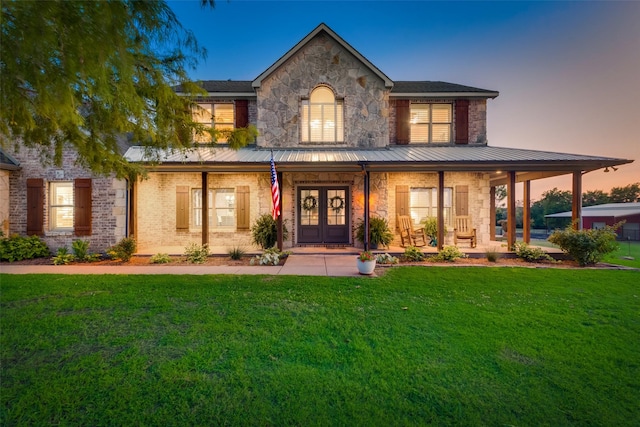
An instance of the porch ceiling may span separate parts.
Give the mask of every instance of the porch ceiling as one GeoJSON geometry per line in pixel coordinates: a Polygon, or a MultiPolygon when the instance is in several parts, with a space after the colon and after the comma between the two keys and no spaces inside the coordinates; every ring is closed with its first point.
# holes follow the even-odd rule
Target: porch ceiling
{"type": "Polygon", "coordinates": [[[377,149],[337,148],[281,148],[267,149],[254,146],[235,151],[224,146],[216,147],[200,147],[186,151],[172,150],[150,152],[139,146],[130,147],[124,157],[131,162],[148,163],[151,171],[163,172],[202,171],[223,173],[252,172],[267,172],[272,153],[279,172],[357,172],[365,169],[374,172],[436,172],[440,171],[463,172],[490,172],[492,185],[500,185],[507,178],[501,171],[516,171],[518,181],[540,179],[580,171],[588,171],[630,163],[634,160],[500,147],[478,146],[395,146],[377,149]]]}

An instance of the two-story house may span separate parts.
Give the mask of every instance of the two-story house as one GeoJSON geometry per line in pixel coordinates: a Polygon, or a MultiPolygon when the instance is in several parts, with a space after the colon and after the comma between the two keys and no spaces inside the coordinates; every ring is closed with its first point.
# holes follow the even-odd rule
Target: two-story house
{"type": "MultiPolygon", "coordinates": [[[[497,97],[499,92],[449,83],[426,81],[393,81],[323,23],[252,81],[203,81],[207,95],[198,100],[205,113],[199,112],[199,120],[221,128],[255,124],[260,134],[255,146],[235,151],[223,147],[212,149],[207,147],[187,153],[166,153],[161,163],[150,168],[150,179],[136,184],[133,209],[136,236],[141,247],[183,245],[203,237],[203,206],[207,203],[208,231],[201,241],[232,246],[250,244],[249,228],[258,216],[271,210],[269,162],[272,155],[281,177],[282,216],[290,232],[284,247],[303,245],[354,245],[354,227],[367,215],[385,217],[393,228],[398,214],[409,215],[416,224],[428,217],[438,217],[444,237],[457,215],[470,215],[480,244],[487,244],[492,236],[492,188],[501,183],[521,181],[600,168],[626,160],[491,147],[487,145],[487,101],[497,97]]],[[[133,162],[146,160],[142,148],[131,147],[125,156],[133,162]]]]}
{"type": "MultiPolygon", "coordinates": [[[[510,218],[515,219],[515,184],[524,183],[526,207],[530,180],[565,174],[574,175],[574,192],[580,195],[581,175],[587,171],[631,162],[621,159],[494,147],[487,145],[487,102],[497,97],[499,92],[450,83],[427,81],[393,81],[326,25],[321,24],[252,81],[202,81],[207,95],[200,98],[196,119],[220,129],[255,125],[260,133],[256,143],[236,151],[222,144],[213,148],[207,145],[186,152],[159,152],[160,162],[148,165],[148,178],[135,183],[129,190],[126,185],[72,180],[62,172],[60,178],[50,170],[45,178],[22,171],[17,185],[27,193],[37,186],[41,193],[34,209],[43,214],[37,225],[41,234],[55,235],[56,221],[66,221],[67,231],[77,227],[72,217],[57,219],[56,212],[73,213],[73,207],[61,212],[55,200],[43,201],[42,195],[77,191],[76,202],[86,196],[89,187],[90,210],[87,230],[87,216],[76,212],[75,221],[82,220],[80,234],[92,238],[98,218],[111,218],[111,222],[99,227],[118,227],[118,233],[107,232],[112,240],[125,233],[137,237],[139,251],[148,252],[156,248],[183,248],[192,241],[226,248],[251,246],[250,228],[260,215],[271,212],[270,158],[275,161],[280,183],[282,219],[290,232],[283,248],[310,245],[360,245],[354,238],[354,230],[361,220],[374,216],[384,217],[395,230],[397,215],[408,215],[416,224],[429,217],[438,218],[439,246],[452,243],[447,234],[456,216],[468,215],[477,231],[478,245],[488,245],[494,235],[494,186],[508,184],[510,218]]],[[[148,153],[134,145],[124,155],[131,162],[146,162],[148,153]]],[[[28,232],[26,219],[16,219],[12,232],[28,232]]],[[[574,214],[580,215],[578,202],[574,214]]]]}

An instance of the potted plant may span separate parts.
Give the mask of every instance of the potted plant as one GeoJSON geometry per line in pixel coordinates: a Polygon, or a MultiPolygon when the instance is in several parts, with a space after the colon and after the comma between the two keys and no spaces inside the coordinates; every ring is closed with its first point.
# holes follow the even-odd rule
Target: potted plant
{"type": "Polygon", "coordinates": [[[422,222],[425,233],[430,239],[430,246],[437,246],[437,218],[430,217],[422,222]]]}
{"type": "MultiPolygon", "coordinates": [[[[369,244],[372,249],[377,249],[378,245],[387,246],[390,244],[394,237],[393,233],[390,229],[386,219],[378,217],[371,217],[369,221],[369,244]]],[[[363,243],[365,234],[364,229],[364,221],[361,221],[356,230],[356,239],[363,243]]]]}
{"type": "Polygon", "coordinates": [[[357,267],[360,274],[367,275],[371,275],[375,269],[376,263],[376,256],[370,251],[362,251],[357,258],[357,267]]]}

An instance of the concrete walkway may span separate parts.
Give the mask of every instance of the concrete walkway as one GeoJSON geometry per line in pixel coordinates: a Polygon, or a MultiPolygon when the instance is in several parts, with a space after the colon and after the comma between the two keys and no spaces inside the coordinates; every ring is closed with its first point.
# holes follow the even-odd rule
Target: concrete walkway
{"type": "Polygon", "coordinates": [[[316,276],[353,276],[363,277],[357,271],[355,254],[345,255],[299,255],[291,254],[283,266],[211,266],[194,264],[190,265],[169,266],[163,265],[123,266],[93,265],[22,265],[0,264],[0,273],[9,274],[120,274],[124,275],[143,274],[177,274],[194,275],[223,274],[238,275],[242,274],[267,275],[293,275],[316,276]]]}

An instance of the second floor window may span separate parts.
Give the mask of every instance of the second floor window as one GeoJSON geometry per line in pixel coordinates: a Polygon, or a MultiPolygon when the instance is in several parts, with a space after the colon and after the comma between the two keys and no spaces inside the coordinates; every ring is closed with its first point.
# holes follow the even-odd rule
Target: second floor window
{"type": "MultiPolygon", "coordinates": [[[[227,135],[234,127],[234,105],[231,103],[199,103],[199,108],[194,113],[194,121],[221,131],[217,136],[217,142],[227,142],[227,135]]],[[[211,138],[209,134],[195,136],[196,142],[211,142],[211,138]]]]}
{"type": "Polygon", "coordinates": [[[410,107],[410,143],[447,143],[451,142],[452,128],[452,108],[451,104],[416,104],[412,103],[410,107]]]}
{"type": "Polygon", "coordinates": [[[310,99],[302,101],[301,143],[339,143],[344,141],[343,105],[343,101],[336,98],[332,90],[325,86],[319,86],[311,92],[310,99]]]}

